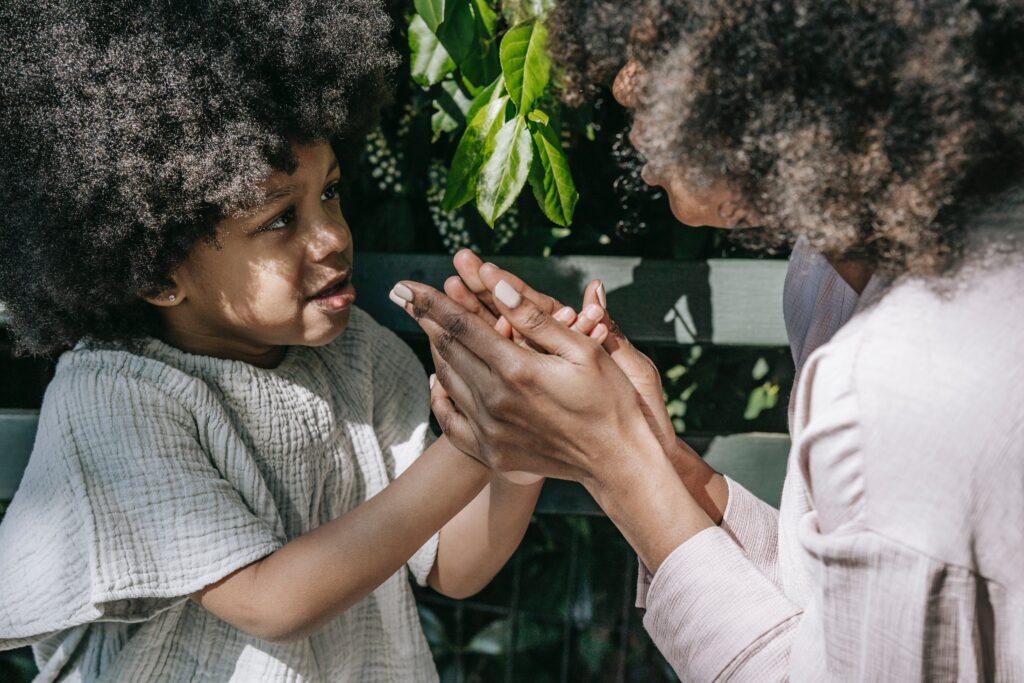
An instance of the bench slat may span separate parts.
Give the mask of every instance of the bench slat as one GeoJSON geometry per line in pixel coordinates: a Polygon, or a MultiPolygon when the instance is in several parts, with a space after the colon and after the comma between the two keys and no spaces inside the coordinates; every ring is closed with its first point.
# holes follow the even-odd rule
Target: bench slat
{"type": "MultiPolygon", "coordinates": [[[[714,259],[704,262],[664,261],[625,257],[568,256],[564,257],[493,257],[493,261],[522,277],[528,284],[570,305],[579,305],[584,286],[592,279],[601,278],[605,284],[610,309],[626,334],[636,342],[657,345],[708,343],[723,345],[780,346],[788,345],[782,314],[782,291],[787,264],[786,260],[714,259]]],[[[359,291],[358,304],[382,324],[403,334],[422,334],[415,322],[390,302],[387,296],[394,283],[402,279],[417,280],[439,288],[454,271],[450,258],[444,255],[358,253],[355,260],[354,283],[359,291]]]]}
{"type": "MultiPolygon", "coordinates": [[[[775,508],[779,506],[783,481],[785,476],[790,442],[786,435],[779,434],[751,433],[715,437],[711,439],[698,437],[694,438],[686,437],[687,442],[717,470],[733,479],[775,508]]],[[[545,485],[536,509],[537,514],[558,514],[603,515],[600,509],[583,487],[571,482],[550,479],[545,485]]]]}
{"type": "Polygon", "coordinates": [[[38,419],[38,412],[29,410],[0,410],[0,501],[9,500],[13,497],[22,476],[34,443],[38,419]]]}

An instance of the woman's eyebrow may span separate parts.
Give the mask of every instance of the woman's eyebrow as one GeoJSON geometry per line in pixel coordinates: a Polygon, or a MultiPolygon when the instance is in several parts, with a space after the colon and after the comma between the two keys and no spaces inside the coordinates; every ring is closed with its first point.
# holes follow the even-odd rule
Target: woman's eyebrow
{"type": "Polygon", "coordinates": [[[339,167],[339,163],[336,157],[331,163],[328,168],[325,176],[329,176],[339,167]]]}

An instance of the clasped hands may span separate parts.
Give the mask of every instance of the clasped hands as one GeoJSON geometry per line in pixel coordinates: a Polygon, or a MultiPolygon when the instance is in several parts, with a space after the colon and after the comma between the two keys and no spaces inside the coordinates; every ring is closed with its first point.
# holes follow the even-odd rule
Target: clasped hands
{"type": "Polygon", "coordinates": [[[402,281],[392,290],[391,298],[413,316],[429,337],[438,379],[431,388],[431,407],[447,437],[458,448],[499,472],[522,471],[581,482],[596,495],[610,486],[628,486],[644,469],[684,462],[680,476],[703,463],[676,438],[664,404],[659,373],[650,360],[631,345],[606,312],[602,283],[594,281],[587,286],[581,314],[532,288],[515,276],[463,249],[453,260],[458,274],[446,280],[443,292],[416,282],[402,281]]]}

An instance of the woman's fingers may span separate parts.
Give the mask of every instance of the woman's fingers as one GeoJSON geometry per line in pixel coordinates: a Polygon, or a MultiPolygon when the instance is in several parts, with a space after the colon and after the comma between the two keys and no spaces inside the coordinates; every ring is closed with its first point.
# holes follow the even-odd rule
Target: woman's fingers
{"type": "MultiPolygon", "coordinates": [[[[494,303],[491,290],[484,283],[480,274],[481,269],[496,268],[493,264],[483,262],[475,253],[468,249],[462,249],[453,258],[453,265],[466,286],[496,316],[500,315],[494,303]]],[[[522,280],[508,271],[502,271],[507,274],[507,278],[514,287],[549,315],[561,308],[562,304],[555,299],[530,287],[522,280]]]]}
{"type": "Polygon", "coordinates": [[[491,287],[498,310],[519,333],[529,342],[547,353],[556,355],[576,363],[584,362],[593,348],[589,339],[573,331],[553,318],[531,301],[526,298],[504,279],[499,279],[495,282],[487,282],[490,277],[501,276],[497,268],[490,272],[480,271],[485,284],[491,287]]]}
{"type": "Polygon", "coordinates": [[[434,375],[430,379],[431,386],[430,399],[431,409],[445,435],[453,445],[461,451],[476,458],[480,449],[474,433],[468,420],[460,412],[434,375]]]}
{"type": "Polygon", "coordinates": [[[491,368],[509,367],[519,359],[517,354],[525,352],[493,328],[442,293],[427,285],[411,281],[402,281],[394,286],[389,297],[413,317],[427,334],[440,356],[449,363],[456,372],[467,379],[469,384],[479,386],[480,377],[491,368]],[[475,357],[481,366],[476,366],[468,356],[475,357]]]}
{"type": "MultiPolygon", "coordinates": [[[[435,374],[431,376],[431,392],[438,390],[450,398],[461,411],[472,409],[475,405],[475,399],[471,389],[462,378],[440,354],[431,342],[430,350],[435,369],[435,374]]],[[[480,364],[479,359],[474,358],[468,363],[480,364]]]]}

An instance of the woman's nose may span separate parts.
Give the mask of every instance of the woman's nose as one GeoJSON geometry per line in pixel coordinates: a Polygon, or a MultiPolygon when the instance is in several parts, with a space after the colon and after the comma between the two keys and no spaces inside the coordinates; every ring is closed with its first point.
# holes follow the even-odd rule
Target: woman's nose
{"type": "Polygon", "coordinates": [[[642,68],[639,62],[631,59],[626,64],[618,73],[613,83],[612,90],[613,97],[624,107],[629,108],[635,108],[637,101],[637,89],[642,72],[642,68]]]}

